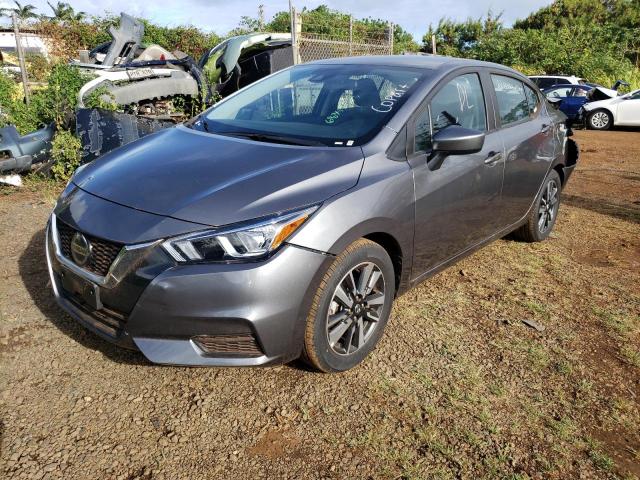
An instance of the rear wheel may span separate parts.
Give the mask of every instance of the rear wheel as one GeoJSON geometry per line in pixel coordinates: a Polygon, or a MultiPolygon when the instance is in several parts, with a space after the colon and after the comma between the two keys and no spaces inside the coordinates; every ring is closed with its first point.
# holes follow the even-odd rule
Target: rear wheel
{"type": "Polygon", "coordinates": [[[374,348],[382,334],[389,317],[395,290],[395,279],[393,267],[390,257],[380,245],[365,239],[360,239],[349,246],[342,254],[337,257],[326,273],[316,293],[307,321],[304,343],[304,359],[313,367],[324,372],[338,372],[347,370],[359,364],[374,348]]]}
{"type": "Polygon", "coordinates": [[[612,124],[612,116],[608,111],[604,110],[596,110],[589,115],[587,121],[588,126],[592,129],[601,130],[606,130],[610,128],[612,124]]]}
{"type": "Polygon", "coordinates": [[[561,187],[561,181],[558,173],[554,169],[547,175],[542,189],[538,196],[525,224],[514,232],[514,236],[518,239],[529,242],[536,242],[545,240],[551,232],[555,224],[560,203],[561,187]]]}

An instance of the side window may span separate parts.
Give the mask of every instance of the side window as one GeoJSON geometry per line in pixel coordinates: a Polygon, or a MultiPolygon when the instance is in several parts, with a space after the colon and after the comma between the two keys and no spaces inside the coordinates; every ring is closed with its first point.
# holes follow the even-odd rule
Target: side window
{"type": "Polygon", "coordinates": [[[542,90],[549,88],[555,85],[556,85],[556,83],[555,79],[551,78],[540,78],[537,83],[538,87],[542,90]]]}
{"type": "Polygon", "coordinates": [[[429,109],[425,109],[416,121],[414,151],[428,151],[431,147],[431,136],[450,125],[459,125],[463,127],[482,131],[486,131],[486,114],[484,96],[478,74],[473,73],[459,76],[449,82],[436,93],[431,102],[429,109]]]}
{"type": "Polygon", "coordinates": [[[572,89],[571,87],[558,87],[547,93],[547,96],[553,98],[564,98],[570,95],[570,93],[572,89]]]}
{"type": "Polygon", "coordinates": [[[492,74],[491,77],[495,89],[500,116],[502,126],[506,126],[529,117],[529,106],[523,83],[520,81],[510,77],[492,74]]]}
{"type": "Polygon", "coordinates": [[[529,109],[529,115],[532,117],[538,114],[540,107],[540,100],[538,95],[533,89],[526,85],[525,86],[525,93],[527,98],[529,109]]]}

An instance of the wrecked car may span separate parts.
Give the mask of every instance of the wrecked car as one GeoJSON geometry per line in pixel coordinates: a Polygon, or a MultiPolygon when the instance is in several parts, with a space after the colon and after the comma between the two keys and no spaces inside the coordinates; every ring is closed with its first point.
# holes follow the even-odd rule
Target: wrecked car
{"type": "Polygon", "coordinates": [[[123,12],[119,27],[110,29],[111,41],[98,46],[89,52],[81,51],[80,59],[72,63],[94,77],[81,88],[78,97],[79,114],[76,120],[76,132],[83,142],[82,159],[83,163],[141,136],[166,127],[190,118],[204,107],[210,106],[217,99],[224,97],[257,80],[293,64],[291,35],[287,33],[257,33],[229,38],[205,53],[197,63],[190,56],[178,51],[171,52],[158,45],[143,46],[144,24],[123,12]],[[100,112],[100,120],[96,122],[96,115],[82,111],[91,95],[97,95],[102,102],[115,105],[117,112],[100,112]],[[145,118],[141,125],[134,125],[135,120],[145,118]],[[103,142],[108,136],[112,141],[103,142]],[[98,124],[101,132],[96,131],[98,124]]]}
{"type": "Polygon", "coordinates": [[[84,51],[73,64],[95,77],[82,87],[78,95],[78,107],[83,108],[90,94],[98,94],[101,100],[118,106],[123,112],[163,120],[180,121],[193,116],[193,106],[199,110],[200,105],[210,105],[216,97],[223,97],[256,80],[281,69],[292,65],[291,36],[287,33],[249,34],[228,39],[211,49],[196,63],[192,58],[180,51],[171,52],[158,45],[143,46],[144,25],[139,20],[122,13],[119,28],[111,27],[109,32],[113,41],[101,45],[90,52],[84,51]]]}
{"type": "Polygon", "coordinates": [[[625,95],[612,97],[584,104],[580,113],[581,117],[585,120],[587,128],[598,130],[606,130],[616,126],[640,126],[640,90],[635,90],[625,95]]]}
{"type": "Polygon", "coordinates": [[[40,163],[48,159],[51,148],[51,144],[55,130],[55,125],[52,124],[31,133],[21,136],[14,125],[10,125],[0,129],[0,173],[7,172],[28,172],[34,164],[40,163]]]}

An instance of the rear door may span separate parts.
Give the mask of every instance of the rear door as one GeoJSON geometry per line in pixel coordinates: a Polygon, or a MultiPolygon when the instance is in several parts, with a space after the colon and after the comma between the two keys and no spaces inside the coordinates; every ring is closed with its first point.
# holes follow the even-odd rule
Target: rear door
{"type": "Polygon", "coordinates": [[[496,131],[491,98],[486,93],[488,77],[477,70],[466,70],[447,77],[427,98],[425,103],[409,123],[410,139],[408,154],[414,177],[415,199],[415,221],[414,278],[436,267],[495,232],[500,221],[500,200],[504,163],[504,148],[500,134],[496,131]],[[483,149],[477,153],[465,155],[450,155],[437,167],[433,164],[434,157],[431,151],[431,141],[434,134],[454,124],[485,132],[486,136],[483,149]]]}
{"type": "Polygon", "coordinates": [[[555,144],[553,131],[554,125],[541,99],[536,91],[516,77],[503,72],[491,72],[491,81],[498,114],[497,118],[505,143],[505,157],[503,193],[503,211],[510,225],[519,221],[528,211],[553,161],[555,144]]]}

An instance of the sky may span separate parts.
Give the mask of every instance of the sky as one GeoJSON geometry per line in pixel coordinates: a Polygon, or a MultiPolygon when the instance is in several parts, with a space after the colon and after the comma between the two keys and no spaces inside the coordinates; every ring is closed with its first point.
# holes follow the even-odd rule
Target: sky
{"type": "MultiPolygon", "coordinates": [[[[364,0],[293,0],[294,6],[299,10],[303,7],[310,9],[322,4],[344,12],[353,14],[356,18],[369,17],[386,19],[400,25],[414,35],[417,41],[421,40],[430,23],[436,24],[442,16],[462,21],[468,17],[481,17],[490,9],[495,13],[503,12],[503,21],[508,25],[545,5],[550,4],[550,0],[364,0]]],[[[193,25],[207,31],[223,34],[236,27],[243,15],[257,17],[259,3],[264,4],[265,17],[267,21],[277,12],[288,9],[288,0],[148,0],[67,0],[75,9],[96,15],[108,12],[118,14],[122,11],[137,16],[141,16],[161,25],[173,26],[180,25],[193,25]]],[[[40,13],[51,13],[45,0],[22,0],[23,5],[29,3],[35,5],[40,13]]],[[[0,0],[0,8],[11,5],[11,0],[0,0]]]]}

